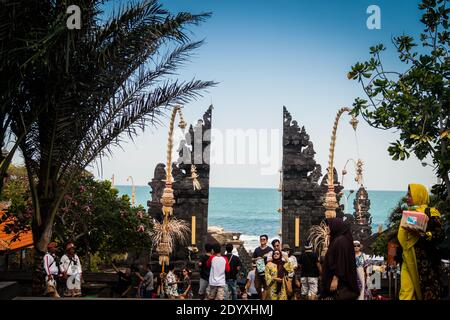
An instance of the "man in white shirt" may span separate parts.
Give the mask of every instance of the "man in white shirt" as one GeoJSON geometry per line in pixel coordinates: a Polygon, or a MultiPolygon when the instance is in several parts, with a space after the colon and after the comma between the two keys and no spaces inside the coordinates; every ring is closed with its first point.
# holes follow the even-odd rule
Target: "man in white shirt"
{"type": "Polygon", "coordinates": [[[289,244],[283,244],[282,249],[283,249],[283,253],[286,253],[288,256],[287,262],[290,262],[294,270],[294,272],[289,273],[288,277],[292,278],[294,277],[295,271],[298,267],[298,263],[297,259],[292,253],[293,250],[290,248],[289,244]]]}
{"type": "Polygon", "coordinates": [[[221,249],[219,244],[213,244],[213,253],[206,263],[208,269],[210,266],[209,287],[209,300],[224,300],[226,283],[226,272],[230,272],[230,266],[227,257],[221,255],[221,249]]]}
{"type": "Polygon", "coordinates": [[[259,298],[258,293],[255,286],[255,280],[256,264],[252,264],[252,270],[248,273],[245,287],[248,299],[257,299],[259,298]]]}
{"type": "Polygon", "coordinates": [[[57,279],[59,271],[58,264],[56,260],[56,256],[57,244],[54,242],[50,242],[48,245],[48,251],[44,256],[43,263],[45,274],[46,272],[47,294],[48,294],[54,297],[59,297],[57,290],[57,279]]]}
{"type": "Polygon", "coordinates": [[[60,270],[63,276],[67,280],[66,284],[68,289],[65,295],[75,297],[81,296],[81,288],[82,270],[81,263],[79,257],[75,253],[75,246],[73,242],[69,242],[66,247],[66,253],[61,259],[60,270]]]}
{"type": "MultiPolygon", "coordinates": [[[[281,251],[281,243],[279,239],[275,239],[271,242],[273,249],[273,250],[277,250],[282,252],[282,260],[286,262],[288,262],[288,257],[289,259],[288,253],[284,251],[281,251]]],[[[272,259],[272,257],[273,251],[272,251],[268,253],[267,258],[267,262],[271,261],[272,259]]]]}

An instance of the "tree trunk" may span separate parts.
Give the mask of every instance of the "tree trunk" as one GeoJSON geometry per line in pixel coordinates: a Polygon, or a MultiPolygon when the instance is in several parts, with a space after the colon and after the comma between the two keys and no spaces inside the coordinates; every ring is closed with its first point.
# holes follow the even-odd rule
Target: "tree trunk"
{"type": "Polygon", "coordinates": [[[449,176],[448,174],[444,174],[443,179],[443,180],[445,183],[447,191],[447,201],[450,201],[450,181],[449,176]]]}
{"type": "Polygon", "coordinates": [[[43,260],[44,256],[47,251],[47,247],[50,241],[51,241],[52,233],[53,218],[51,217],[52,207],[50,199],[42,199],[40,203],[40,210],[42,214],[42,225],[38,224],[35,217],[33,219],[32,227],[34,247],[34,256],[32,278],[32,294],[39,296],[45,292],[45,280],[43,266],[43,260]]]}
{"type": "Polygon", "coordinates": [[[43,259],[45,254],[46,253],[41,251],[35,247],[34,250],[34,255],[32,277],[32,295],[35,296],[41,296],[45,293],[46,287],[43,265],[43,259]]]}

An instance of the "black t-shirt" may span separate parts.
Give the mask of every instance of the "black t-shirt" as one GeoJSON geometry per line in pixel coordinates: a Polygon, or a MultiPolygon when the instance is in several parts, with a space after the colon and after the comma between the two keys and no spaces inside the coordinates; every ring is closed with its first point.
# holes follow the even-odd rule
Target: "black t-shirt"
{"type": "Polygon", "coordinates": [[[200,258],[201,265],[200,270],[200,277],[205,280],[209,281],[210,270],[210,266],[209,269],[206,265],[206,261],[207,262],[210,256],[206,255],[202,255],[200,258]]]}
{"type": "Polygon", "coordinates": [[[243,266],[242,265],[240,258],[238,256],[231,254],[227,254],[226,256],[229,262],[230,266],[230,272],[227,272],[226,275],[226,280],[235,280],[237,279],[237,275],[239,272],[240,271],[236,268],[243,266]]]}
{"type": "Polygon", "coordinates": [[[180,287],[181,291],[180,294],[183,294],[191,284],[190,278],[188,277],[189,278],[184,278],[181,283],[180,287]]]}
{"type": "Polygon", "coordinates": [[[319,277],[319,270],[317,264],[319,262],[317,254],[316,254],[312,252],[306,252],[302,254],[301,255],[298,262],[301,267],[301,277],[319,277]]]}
{"type": "Polygon", "coordinates": [[[252,258],[264,257],[264,262],[267,263],[267,257],[265,257],[263,256],[274,250],[271,247],[267,246],[266,248],[262,249],[260,248],[262,247],[258,247],[254,250],[252,258]]]}

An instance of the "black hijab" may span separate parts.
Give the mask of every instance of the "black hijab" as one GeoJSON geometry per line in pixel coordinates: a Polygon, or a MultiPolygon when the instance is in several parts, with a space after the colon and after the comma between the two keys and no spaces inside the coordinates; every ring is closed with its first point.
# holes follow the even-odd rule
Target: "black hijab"
{"type": "Polygon", "coordinates": [[[357,282],[356,263],[353,239],[349,225],[344,222],[341,218],[334,218],[326,220],[330,229],[330,243],[324,261],[324,269],[322,277],[323,283],[323,292],[324,296],[331,296],[330,287],[333,277],[336,276],[339,278],[338,284],[338,288],[346,287],[355,293],[359,293],[357,282]]]}

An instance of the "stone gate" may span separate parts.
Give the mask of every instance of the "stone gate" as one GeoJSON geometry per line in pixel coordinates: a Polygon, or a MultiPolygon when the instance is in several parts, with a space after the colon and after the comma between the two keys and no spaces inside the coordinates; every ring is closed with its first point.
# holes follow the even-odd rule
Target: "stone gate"
{"type": "MultiPolygon", "coordinates": [[[[189,129],[185,136],[185,139],[181,141],[178,151],[180,158],[173,165],[172,173],[174,180],[173,186],[175,202],[173,209],[174,216],[187,222],[191,231],[193,218],[195,215],[195,228],[196,234],[195,245],[201,250],[206,242],[208,222],[209,181],[210,165],[210,141],[212,113],[212,106],[210,106],[195,126],[190,125],[189,129]],[[199,181],[201,186],[201,190],[194,190],[191,175],[191,163],[196,166],[199,181]]],[[[149,184],[151,188],[151,199],[147,204],[149,208],[148,212],[150,216],[159,221],[163,220],[160,199],[162,195],[164,187],[165,171],[165,164],[159,163],[156,167],[154,173],[154,177],[149,184]]],[[[185,245],[179,245],[173,254],[175,259],[186,259],[189,253],[185,245]]]]}
{"type": "MultiPolygon", "coordinates": [[[[282,193],[282,229],[281,234],[283,242],[288,244],[297,251],[307,240],[307,232],[312,225],[317,225],[325,218],[325,209],[323,205],[324,196],[327,190],[326,174],[319,185],[319,181],[322,176],[321,167],[314,159],[315,152],[312,142],[304,127],[300,127],[297,121],[293,120],[291,115],[284,106],[283,109],[283,138],[282,183],[281,191],[282,193]],[[295,236],[296,232],[296,218],[298,218],[298,227],[299,241],[296,246],[295,236]]],[[[343,187],[338,183],[338,176],[335,169],[334,174],[335,191],[338,196],[343,187]]],[[[336,213],[338,217],[344,216],[340,207],[336,213]]]]}

